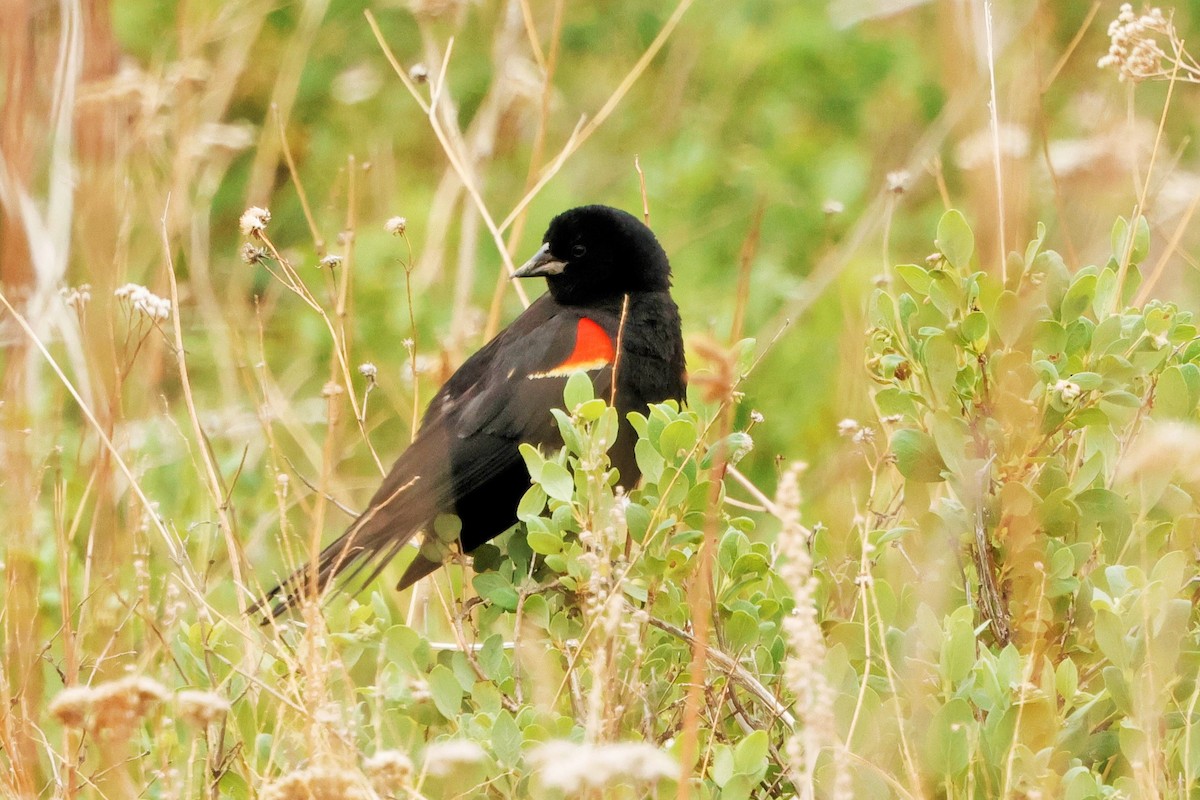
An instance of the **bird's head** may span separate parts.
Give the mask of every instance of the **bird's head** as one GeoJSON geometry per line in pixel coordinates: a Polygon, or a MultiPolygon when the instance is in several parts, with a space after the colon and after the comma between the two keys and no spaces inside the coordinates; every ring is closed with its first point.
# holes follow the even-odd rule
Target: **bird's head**
{"type": "Polygon", "coordinates": [[[538,252],[513,274],[513,278],[546,277],[550,293],[560,302],[577,305],[608,300],[626,294],[647,291],[664,291],[670,289],[670,268],[667,256],[651,230],[632,214],[606,206],[593,205],[575,208],[559,214],[551,221],[538,252]]]}

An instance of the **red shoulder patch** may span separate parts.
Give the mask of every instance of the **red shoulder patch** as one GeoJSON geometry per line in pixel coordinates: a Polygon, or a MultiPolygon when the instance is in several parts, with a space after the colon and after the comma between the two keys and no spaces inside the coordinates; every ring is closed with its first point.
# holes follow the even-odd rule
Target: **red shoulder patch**
{"type": "Polygon", "coordinates": [[[563,361],[548,370],[530,375],[529,378],[536,378],[568,375],[577,370],[587,371],[600,368],[613,362],[615,357],[615,348],[614,343],[602,326],[593,320],[582,316],[577,325],[574,349],[563,361]]]}

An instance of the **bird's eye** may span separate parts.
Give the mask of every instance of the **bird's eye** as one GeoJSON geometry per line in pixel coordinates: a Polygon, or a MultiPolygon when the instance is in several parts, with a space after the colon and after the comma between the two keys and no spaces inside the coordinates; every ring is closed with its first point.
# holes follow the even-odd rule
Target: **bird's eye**
{"type": "Polygon", "coordinates": [[[575,245],[572,249],[572,253],[573,257],[577,258],[581,258],[586,255],[587,250],[585,246],[581,245],[575,245]]]}

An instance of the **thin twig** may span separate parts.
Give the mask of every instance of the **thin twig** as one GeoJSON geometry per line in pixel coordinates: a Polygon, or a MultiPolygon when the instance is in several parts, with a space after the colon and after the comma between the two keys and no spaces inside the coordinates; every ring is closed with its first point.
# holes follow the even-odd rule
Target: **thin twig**
{"type": "MultiPolygon", "coordinates": [[[[209,487],[209,491],[217,511],[225,541],[234,581],[239,585],[244,585],[241,563],[242,552],[235,533],[233,520],[223,499],[227,493],[224,488],[209,441],[200,423],[188,372],[183,339],[177,282],[167,224],[170,200],[169,195],[160,222],[160,228],[166,263],[173,311],[171,315],[176,359],[185,403],[200,453],[209,487]]],[[[236,596],[239,612],[244,616],[247,608],[244,594],[237,591],[236,596]]]]}

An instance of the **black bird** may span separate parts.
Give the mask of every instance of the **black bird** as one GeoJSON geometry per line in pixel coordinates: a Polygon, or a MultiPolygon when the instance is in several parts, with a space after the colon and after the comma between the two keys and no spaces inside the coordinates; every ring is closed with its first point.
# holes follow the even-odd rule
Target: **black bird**
{"type": "MultiPolygon", "coordinates": [[[[440,514],[455,514],[461,522],[460,546],[467,553],[516,524],[518,502],[532,484],[518,447],[521,442],[552,449],[563,443],[549,410],[561,406],[564,385],[570,374],[581,369],[591,377],[598,397],[609,398],[616,367],[615,403],[622,425],[609,455],[624,487],[632,487],[641,476],[634,455],[636,435],[626,418],[628,413],[668,399],[683,400],[686,378],[680,315],[669,292],[671,275],[668,257],[649,228],[631,214],[610,207],[593,205],[568,210],[551,220],[540,250],[512,276],[516,278],[545,277],[549,290],[455,372],[432,399],[414,442],[401,454],[366,509],[343,534],[320,553],[316,579],[319,590],[347,569],[351,579],[370,566],[366,581],[371,581],[418,531],[426,530],[426,543],[399,581],[402,590],[439,567],[448,550],[432,529],[440,514]]],[[[305,566],[270,592],[259,607],[274,602],[273,616],[296,604],[309,588],[311,566],[305,566]]]]}

